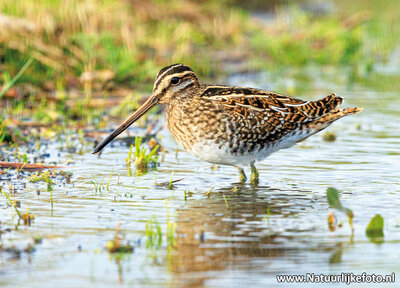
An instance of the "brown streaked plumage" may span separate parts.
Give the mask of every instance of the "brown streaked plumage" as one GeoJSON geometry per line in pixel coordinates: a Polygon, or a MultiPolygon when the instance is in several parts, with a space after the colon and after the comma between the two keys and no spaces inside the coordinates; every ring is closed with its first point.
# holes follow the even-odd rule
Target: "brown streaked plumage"
{"type": "Polygon", "coordinates": [[[257,89],[219,85],[206,85],[200,83],[192,69],[182,64],[174,64],[161,69],[156,77],[152,96],[131,116],[124,122],[109,136],[94,149],[93,153],[98,153],[118,135],[138,119],[152,107],[160,102],[166,104],[166,118],[168,128],[175,139],[183,148],[196,157],[211,163],[235,166],[239,168],[242,180],[246,180],[243,167],[251,166],[252,173],[251,182],[258,182],[258,174],[254,163],[281,149],[288,148],[327,127],[335,121],[347,115],[361,112],[363,108],[339,108],[344,98],[332,94],[320,100],[314,101],[305,101],[272,92],[257,89]]]}

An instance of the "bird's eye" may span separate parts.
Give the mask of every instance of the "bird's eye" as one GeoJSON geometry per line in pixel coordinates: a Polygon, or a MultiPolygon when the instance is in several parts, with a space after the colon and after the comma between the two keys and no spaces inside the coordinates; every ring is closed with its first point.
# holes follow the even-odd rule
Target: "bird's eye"
{"type": "Polygon", "coordinates": [[[173,77],[171,80],[171,84],[175,85],[179,83],[180,79],[177,77],[173,77]]]}

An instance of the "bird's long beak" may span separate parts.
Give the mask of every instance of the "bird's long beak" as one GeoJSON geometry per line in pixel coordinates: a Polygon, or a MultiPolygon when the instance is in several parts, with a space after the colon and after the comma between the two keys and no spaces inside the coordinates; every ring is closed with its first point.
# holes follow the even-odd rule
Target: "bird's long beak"
{"type": "Polygon", "coordinates": [[[98,144],[92,152],[92,154],[97,154],[107,145],[115,138],[124,131],[132,124],[136,121],[142,116],[150,109],[158,103],[158,99],[157,99],[153,96],[151,96],[145,103],[121,124],[106,138],[99,144],[98,144]]]}

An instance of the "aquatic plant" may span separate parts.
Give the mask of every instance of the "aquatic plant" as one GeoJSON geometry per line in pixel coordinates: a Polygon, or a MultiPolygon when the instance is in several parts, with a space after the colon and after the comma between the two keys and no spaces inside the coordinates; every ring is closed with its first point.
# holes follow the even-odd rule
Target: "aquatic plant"
{"type": "Polygon", "coordinates": [[[185,190],[184,191],[184,198],[186,202],[187,200],[187,198],[192,196],[193,194],[193,192],[185,190]]]}
{"type": "Polygon", "coordinates": [[[106,190],[109,191],[109,188],[113,174],[113,170],[112,168],[110,175],[109,180],[106,187],[106,190]]]}
{"type": "Polygon", "coordinates": [[[119,221],[116,225],[114,239],[112,240],[107,241],[106,246],[107,251],[110,253],[118,253],[123,254],[132,253],[134,249],[134,247],[128,243],[127,244],[123,244],[121,240],[122,240],[122,237],[120,231],[120,223],[119,221]]]}
{"type": "Polygon", "coordinates": [[[339,198],[339,193],[337,189],[331,187],[327,189],[327,199],[330,206],[335,209],[339,211],[343,212],[347,215],[352,232],[354,231],[353,224],[353,220],[354,214],[352,210],[343,206],[339,198]]]}
{"type": "Polygon", "coordinates": [[[204,194],[208,197],[206,198],[209,198],[211,197],[212,190],[213,192],[214,187],[210,187],[212,188],[204,194]]]}
{"type": "Polygon", "coordinates": [[[366,234],[372,241],[377,242],[383,241],[381,240],[384,236],[383,230],[384,226],[384,221],[383,217],[379,214],[376,214],[370,221],[366,229],[366,234]]]}
{"type": "MultiPolygon", "coordinates": [[[[47,171],[43,171],[37,172],[28,176],[28,181],[31,182],[38,182],[42,181],[46,183],[47,185],[47,192],[50,192],[51,214],[52,216],[53,214],[54,205],[53,192],[53,187],[54,183],[52,179],[50,178],[55,176],[55,173],[54,173],[49,170],[45,170],[47,171]]],[[[69,173],[63,172],[67,174],[69,173]]],[[[24,220],[25,222],[25,217],[24,220]]]]}
{"type": "MultiPolygon", "coordinates": [[[[161,226],[154,215],[146,221],[146,249],[157,250],[162,247],[163,239],[164,237],[161,226]]],[[[167,218],[165,238],[167,249],[170,250],[176,245],[175,239],[176,223],[170,220],[168,204],[167,205],[167,218]]]]}
{"type": "Polygon", "coordinates": [[[95,178],[93,174],[90,174],[93,180],[89,182],[94,185],[95,194],[100,194],[105,191],[106,191],[106,187],[103,184],[103,182],[105,178],[105,175],[100,182],[95,178]]]}
{"type": "Polygon", "coordinates": [[[150,219],[147,220],[146,225],[146,248],[149,249],[159,249],[162,245],[162,229],[155,216],[154,214],[150,219]]]}
{"type": "MultiPolygon", "coordinates": [[[[31,225],[32,220],[36,217],[32,214],[28,212],[28,208],[26,208],[26,212],[23,214],[17,209],[21,207],[21,202],[16,200],[11,199],[11,198],[10,194],[14,196],[15,192],[15,187],[13,184],[9,183],[9,188],[10,192],[8,193],[4,191],[2,186],[0,186],[0,194],[2,194],[6,197],[8,201],[8,203],[9,207],[10,205],[12,218],[14,218],[15,217],[14,210],[18,216],[18,220],[22,219],[24,223],[24,225],[31,225]]],[[[17,226],[18,224],[19,226],[19,220],[18,222],[17,226]]]]}
{"type": "Polygon", "coordinates": [[[223,197],[223,198],[225,202],[226,208],[229,208],[229,205],[227,200],[224,193],[223,195],[222,193],[223,197]]]}
{"type": "Polygon", "coordinates": [[[31,182],[38,182],[42,181],[46,183],[47,183],[47,191],[50,192],[53,190],[53,184],[54,184],[51,178],[53,176],[51,171],[49,170],[45,170],[47,171],[37,172],[28,176],[28,181],[31,182]]]}
{"type": "MultiPolygon", "coordinates": [[[[370,221],[366,229],[366,233],[367,237],[371,239],[371,241],[378,243],[383,242],[384,233],[383,235],[384,219],[380,214],[376,214],[370,221]]],[[[354,235],[354,230],[352,222],[353,220],[354,214],[352,210],[343,206],[339,199],[339,192],[334,188],[327,188],[327,194],[328,202],[331,207],[337,210],[345,213],[348,217],[349,221],[352,231],[352,239],[354,235]]],[[[328,217],[328,224],[330,231],[334,231],[337,226],[341,225],[337,225],[335,214],[331,212],[328,217]]]]}
{"type": "Polygon", "coordinates": [[[328,225],[329,229],[331,232],[335,231],[337,223],[337,220],[334,213],[332,212],[331,211],[328,217],[328,225]]]}
{"type": "Polygon", "coordinates": [[[171,177],[168,185],[168,189],[173,190],[173,177],[174,173],[172,170],[171,175],[171,177]]]}
{"type": "MultiPolygon", "coordinates": [[[[136,170],[136,175],[141,175],[147,172],[151,168],[155,169],[157,161],[158,161],[158,157],[156,153],[160,145],[157,145],[147,154],[146,148],[142,144],[142,137],[136,137],[135,140],[134,163],[136,170]]],[[[126,158],[126,162],[128,167],[128,171],[130,171],[130,167],[132,155],[133,146],[131,145],[128,153],[128,157],[126,158]]]]}
{"type": "Polygon", "coordinates": [[[336,139],[336,134],[332,132],[327,132],[323,134],[323,140],[327,142],[334,142],[336,139]]]}
{"type": "Polygon", "coordinates": [[[167,249],[170,250],[174,248],[176,244],[175,238],[176,226],[177,226],[176,223],[171,221],[169,213],[169,209],[168,202],[167,203],[167,222],[166,235],[167,249]]]}
{"type": "Polygon", "coordinates": [[[32,214],[28,212],[28,208],[26,208],[26,212],[23,214],[22,215],[22,220],[23,218],[24,225],[26,225],[30,226],[32,221],[35,219],[35,216],[32,214]]]}
{"type": "Polygon", "coordinates": [[[4,191],[2,186],[0,186],[0,192],[6,197],[8,201],[8,204],[11,208],[11,212],[14,219],[14,214],[12,208],[14,208],[14,209],[17,214],[19,218],[22,218],[22,216],[17,207],[18,206],[16,202],[11,199],[10,195],[6,192],[4,191]]]}

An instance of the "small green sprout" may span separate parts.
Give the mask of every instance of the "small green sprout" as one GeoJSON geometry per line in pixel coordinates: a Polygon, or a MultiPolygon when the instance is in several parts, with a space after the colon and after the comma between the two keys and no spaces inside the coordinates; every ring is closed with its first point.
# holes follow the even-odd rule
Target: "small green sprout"
{"type": "Polygon", "coordinates": [[[333,208],[337,210],[345,213],[348,217],[350,226],[352,230],[353,232],[354,230],[352,221],[354,216],[354,215],[352,210],[343,206],[340,201],[339,197],[339,193],[337,189],[331,187],[327,189],[327,197],[329,205],[333,208]]]}
{"type": "Polygon", "coordinates": [[[204,194],[208,197],[206,198],[208,198],[212,197],[211,196],[212,191],[214,188],[215,187],[211,187],[211,189],[204,194]]]}
{"type": "MultiPolygon", "coordinates": [[[[156,169],[156,164],[158,160],[156,153],[160,145],[157,145],[147,154],[146,148],[143,147],[142,142],[142,137],[136,137],[135,140],[134,163],[136,170],[136,175],[142,175],[147,172],[151,168],[156,169]]],[[[133,146],[131,145],[126,161],[128,166],[129,176],[131,176],[130,167],[132,155],[133,146]]]]}
{"type": "MultiPolygon", "coordinates": [[[[161,225],[158,222],[154,214],[146,223],[146,234],[147,238],[146,243],[146,249],[158,250],[162,246],[163,238],[163,234],[161,225]]],[[[167,209],[167,214],[166,218],[167,222],[166,233],[165,238],[167,246],[168,252],[176,246],[175,235],[176,227],[176,223],[171,221],[170,219],[168,201],[166,201],[167,209]]]]}
{"type": "Polygon", "coordinates": [[[169,183],[168,187],[171,191],[173,188],[173,177],[174,173],[172,170],[170,182],[169,183]]]}
{"type": "Polygon", "coordinates": [[[229,208],[229,205],[227,199],[226,200],[225,194],[223,194],[223,198],[225,202],[226,206],[226,208],[229,208]]]}
{"type": "Polygon", "coordinates": [[[109,180],[106,187],[107,191],[109,191],[109,187],[111,180],[111,179],[113,175],[113,170],[112,168],[111,173],[109,179],[109,180]]]}
{"type": "MultiPolygon", "coordinates": [[[[5,197],[6,197],[9,202],[10,203],[8,203],[10,207],[14,207],[15,211],[19,217],[20,218],[22,218],[22,216],[19,211],[15,202],[15,201],[12,200],[9,194],[4,191],[3,190],[1,186],[0,188],[0,192],[2,192],[5,197]]],[[[14,217],[14,213],[12,213],[13,217],[14,217]]],[[[12,210],[10,211],[12,212],[12,210]]]]}
{"type": "Polygon", "coordinates": [[[192,196],[193,194],[193,192],[185,190],[184,191],[184,198],[186,202],[187,200],[187,198],[192,196]]]}
{"type": "Polygon", "coordinates": [[[146,234],[147,238],[146,243],[146,248],[149,249],[158,249],[161,247],[162,243],[162,231],[161,226],[158,222],[155,216],[154,215],[147,221],[146,226],[146,234]]]}
{"type": "Polygon", "coordinates": [[[167,248],[169,250],[175,247],[176,246],[175,235],[176,227],[176,223],[171,221],[170,219],[169,212],[169,207],[167,207],[167,230],[166,234],[167,248]]]}
{"type": "Polygon", "coordinates": [[[47,170],[43,172],[36,172],[36,173],[29,176],[28,177],[28,181],[31,182],[38,182],[42,181],[47,183],[47,191],[50,192],[53,190],[53,184],[54,184],[51,178],[52,174],[51,174],[50,170],[47,170]]]}
{"type": "Polygon", "coordinates": [[[93,180],[89,182],[93,184],[95,190],[95,194],[99,193],[100,194],[106,190],[106,187],[104,187],[103,182],[105,177],[104,176],[100,182],[97,181],[97,180],[93,175],[92,173],[91,176],[93,180]]]}
{"type": "Polygon", "coordinates": [[[140,137],[136,137],[135,140],[135,159],[134,163],[137,170],[135,171],[139,172],[139,174],[147,171],[150,165],[153,165],[154,167],[158,160],[158,155],[157,157],[156,153],[159,147],[159,145],[157,145],[151,150],[149,154],[146,155],[146,150],[142,145],[142,138],[140,137]]]}

